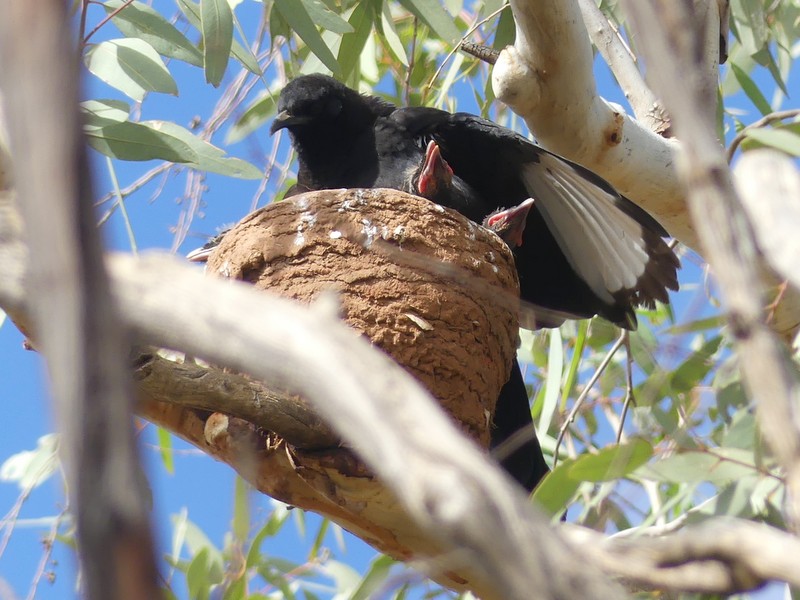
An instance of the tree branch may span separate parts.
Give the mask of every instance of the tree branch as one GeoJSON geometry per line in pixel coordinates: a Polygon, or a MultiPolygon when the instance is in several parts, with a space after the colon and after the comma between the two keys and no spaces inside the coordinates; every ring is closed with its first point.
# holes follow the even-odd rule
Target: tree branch
{"type": "Polygon", "coordinates": [[[702,23],[688,3],[669,0],[625,0],[626,11],[638,32],[647,32],[639,37],[656,85],[672,114],[677,132],[685,144],[685,154],[679,166],[689,192],[691,213],[716,276],[727,308],[728,323],[735,342],[745,383],[751,396],[758,401],[758,416],[763,436],[786,471],[787,489],[790,495],[789,520],[797,527],[800,509],[800,384],[795,375],[795,370],[784,348],[764,322],[762,289],[758,271],[758,258],[751,228],[734,189],[723,151],[715,138],[713,123],[708,117],[708,112],[698,109],[705,100],[701,65],[695,63],[702,54],[698,46],[703,38],[702,23]]]}
{"type": "MultiPolygon", "coordinates": [[[[65,3],[55,0],[33,4],[23,0],[6,3],[0,26],[0,83],[8,116],[9,139],[16,159],[13,166],[28,242],[27,298],[39,341],[45,353],[62,436],[61,446],[73,509],[76,514],[79,551],[82,561],[82,586],[88,599],[153,599],[161,596],[147,511],[147,489],[138,459],[132,428],[133,388],[124,353],[127,346],[111,297],[92,208],[93,197],[86,150],[77,111],[79,74],[65,3]]],[[[3,186],[7,186],[6,163],[0,169],[3,186]]]]}
{"type": "Polygon", "coordinates": [[[503,50],[491,75],[496,96],[522,116],[540,143],[549,149],[581,164],[603,176],[620,191],[657,217],[672,235],[691,247],[698,247],[693,225],[686,215],[685,192],[674,171],[674,163],[679,150],[678,142],[660,137],[626,114],[620,106],[609,103],[597,94],[592,71],[592,50],[577,0],[543,0],[535,2],[512,0],[511,4],[516,24],[516,44],[503,50]]]}

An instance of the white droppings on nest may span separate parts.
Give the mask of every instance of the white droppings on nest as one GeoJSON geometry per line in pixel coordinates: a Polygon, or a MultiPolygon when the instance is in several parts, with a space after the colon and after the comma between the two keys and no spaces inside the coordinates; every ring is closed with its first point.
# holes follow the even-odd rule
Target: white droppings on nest
{"type": "Polygon", "coordinates": [[[400,239],[402,239],[405,235],[405,228],[403,225],[399,225],[394,229],[392,233],[393,237],[400,239]]]}
{"type": "Polygon", "coordinates": [[[362,219],[362,232],[365,236],[366,240],[365,241],[366,245],[370,245],[378,233],[378,228],[374,225],[367,219],[362,219]]]}
{"type": "Polygon", "coordinates": [[[218,273],[224,277],[229,278],[231,277],[230,263],[227,259],[218,269],[218,273]]]}
{"type": "Polygon", "coordinates": [[[358,188],[354,193],[355,198],[349,198],[343,201],[337,211],[337,212],[342,213],[346,211],[358,211],[362,207],[367,205],[368,203],[363,190],[358,188]]]}
{"type": "Polygon", "coordinates": [[[443,214],[445,213],[445,208],[438,204],[433,204],[433,210],[438,213],[443,214]]]}
{"type": "Polygon", "coordinates": [[[489,263],[494,263],[496,259],[494,252],[490,251],[486,253],[486,257],[489,263]]]}
{"type": "Polygon", "coordinates": [[[342,237],[342,233],[338,230],[334,230],[329,233],[329,237],[332,239],[339,239],[342,237]]]}
{"type": "Polygon", "coordinates": [[[302,224],[308,227],[311,227],[316,224],[317,219],[317,215],[309,211],[306,211],[301,214],[300,218],[301,224],[302,224]]]}
{"type": "Polygon", "coordinates": [[[496,265],[492,264],[491,266],[494,273],[498,273],[499,272],[499,268],[496,265]]]}
{"type": "Polygon", "coordinates": [[[308,199],[304,196],[299,196],[298,198],[294,200],[295,205],[301,210],[305,212],[308,208],[308,204],[309,206],[308,199]]]}

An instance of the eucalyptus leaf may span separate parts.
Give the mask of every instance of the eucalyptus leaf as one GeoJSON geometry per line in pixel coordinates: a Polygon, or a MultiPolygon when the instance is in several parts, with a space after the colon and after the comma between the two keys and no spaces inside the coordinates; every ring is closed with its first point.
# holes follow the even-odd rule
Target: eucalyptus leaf
{"type": "Polygon", "coordinates": [[[146,126],[161,134],[180,140],[190,147],[195,157],[191,162],[196,169],[243,179],[260,179],[263,175],[262,171],[250,163],[235,157],[227,157],[225,152],[210,143],[199,138],[186,129],[174,123],[167,121],[144,121],[142,125],[146,126]]]}
{"type": "Polygon", "coordinates": [[[125,38],[105,41],[91,47],[84,56],[88,70],[105,82],[137,101],[142,101],[147,92],[156,92],[177,95],[178,90],[175,82],[156,50],[149,43],[140,39],[125,38]]]}
{"type": "Polygon", "coordinates": [[[158,12],[147,4],[137,1],[126,3],[121,0],[107,0],[103,5],[106,12],[110,14],[124,6],[112,19],[115,26],[125,35],[130,38],[138,38],[147,42],[161,55],[183,61],[196,66],[203,66],[203,56],[199,49],[193,44],[158,12]]]}
{"type": "Polygon", "coordinates": [[[85,128],[85,134],[88,144],[97,151],[113,158],[132,161],[141,161],[159,159],[177,163],[196,163],[198,159],[197,155],[187,143],[166,133],[157,131],[143,124],[128,122],[124,122],[98,128],[85,128]]]}
{"type": "Polygon", "coordinates": [[[614,480],[628,475],[647,462],[653,454],[653,448],[646,440],[636,439],[628,443],[605,448],[596,454],[587,454],[577,458],[569,471],[569,477],[579,481],[590,481],[597,482],[614,480]]]}
{"type": "Polygon", "coordinates": [[[341,70],[337,61],[330,48],[323,40],[314,22],[311,18],[304,4],[293,0],[274,0],[274,4],[288,24],[305,43],[314,54],[335,76],[341,77],[341,70]]]}
{"type": "Polygon", "coordinates": [[[227,0],[200,0],[201,26],[203,37],[203,53],[206,81],[215,87],[219,86],[226,71],[231,51],[233,39],[233,15],[227,0]]]}
{"type": "Polygon", "coordinates": [[[126,102],[112,99],[86,100],[80,104],[84,117],[84,127],[98,128],[127,121],[130,114],[130,107],[126,102]]]}
{"type": "Polygon", "coordinates": [[[456,27],[454,18],[447,12],[439,0],[400,0],[400,4],[418,17],[431,28],[432,31],[441,39],[447,43],[453,45],[461,38],[461,34],[458,28],[456,27]]]}

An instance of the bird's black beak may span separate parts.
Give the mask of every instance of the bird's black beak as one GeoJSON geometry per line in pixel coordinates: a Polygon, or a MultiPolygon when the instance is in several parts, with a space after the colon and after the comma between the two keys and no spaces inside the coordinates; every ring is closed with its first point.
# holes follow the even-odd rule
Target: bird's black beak
{"type": "Polygon", "coordinates": [[[311,118],[307,116],[297,116],[293,115],[287,111],[284,110],[277,113],[270,128],[270,134],[272,135],[281,129],[290,128],[293,126],[309,123],[311,118]]]}

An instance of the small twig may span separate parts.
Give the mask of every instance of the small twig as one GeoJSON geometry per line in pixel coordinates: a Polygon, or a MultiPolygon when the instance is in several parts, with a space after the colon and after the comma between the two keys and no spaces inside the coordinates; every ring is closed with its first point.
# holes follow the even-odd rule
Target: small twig
{"type": "Polygon", "coordinates": [[[117,200],[114,206],[119,206],[125,227],[129,240],[131,251],[134,255],[138,254],[138,249],[134,233],[127,210],[125,206],[124,199],[119,186],[119,182],[112,161],[110,157],[106,157],[108,170],[117,200]]]}
{"type": "Polygon", "coordinates": [[[487,46],[466,41],[466,38],[471,35],[481,26],[497,16],[501,12],[510,5],[506,3],[483,19],[474,24],[464,35],[461,39],[447,55],[428,83],[425,89],[430,89],[434,82],[438,77],[444,67],[458,50],[462,50],[465,52],[490,64],[495,64],[500,52],[487,46]]]}
{"type": "Polygon", "coordinates": [[[458,48],[465,53],[470,55],[491,65],[495,65],[500,53],[498,50],[482,44],[478,44],[473,42],[463,41],[458,48]]]}
{"type": "MultiPolygon", "coordinates": [[[[85,47],[89,39],[107,23],[133,2],[135,0],[126,0],[123,5],[113,11],[104,18],[84,37],[82,37],[81,48],[85,47]]],[[[82,25],[84,24],[85,14],[85,8],[82,17],[82,25]]],[[[88,1],[84,6],[88,6],[88,1]]]]}
{"type": "Polygon", "coordinates": [[[789,109],[791,110],[777,111],[769,114],[745,127],[735,136],[726,152],[726,160],[730,165],[736,150],[752,129],[761,128],[774,122],[794,118],[800,116],[800,109],[789,109]]]}
{"type": "Polygon", "coordinates": [[[611,348],[592,376],[579,396],[569,414],[560,429],[556,443],[554,453],[554,464],[553,469],[557,465],[560,447],[569,425],[574,422],[575,417],[593,386],[607,367],[614,355],[627,338],[627,332],[624,330],[620,336],[611,348]]]}
{"type": "Polygon", "coordinates": [[[37,589],[52,554],[54,544],[56,540],[62,521],[69,511],[69,507],[65,506],[61,512],[56,517],[48,535],[43,541],[45,548],[38,565],[37,570],[33,578],[26,600],[35,600],[37,589]]]}
{"type": "Polygon", "coordinates": [[[632,373],[633,359],[630,344],[630,337],[628,331],[623,331],[624,343],[626,350],[626,395],[624,400],[621,414],[619,427],[616,438],[616,443],[620,444],[623,433],[624,425],[629,407],[632,403],[635,404],[635,398],[633,390],[632,373]]]}

